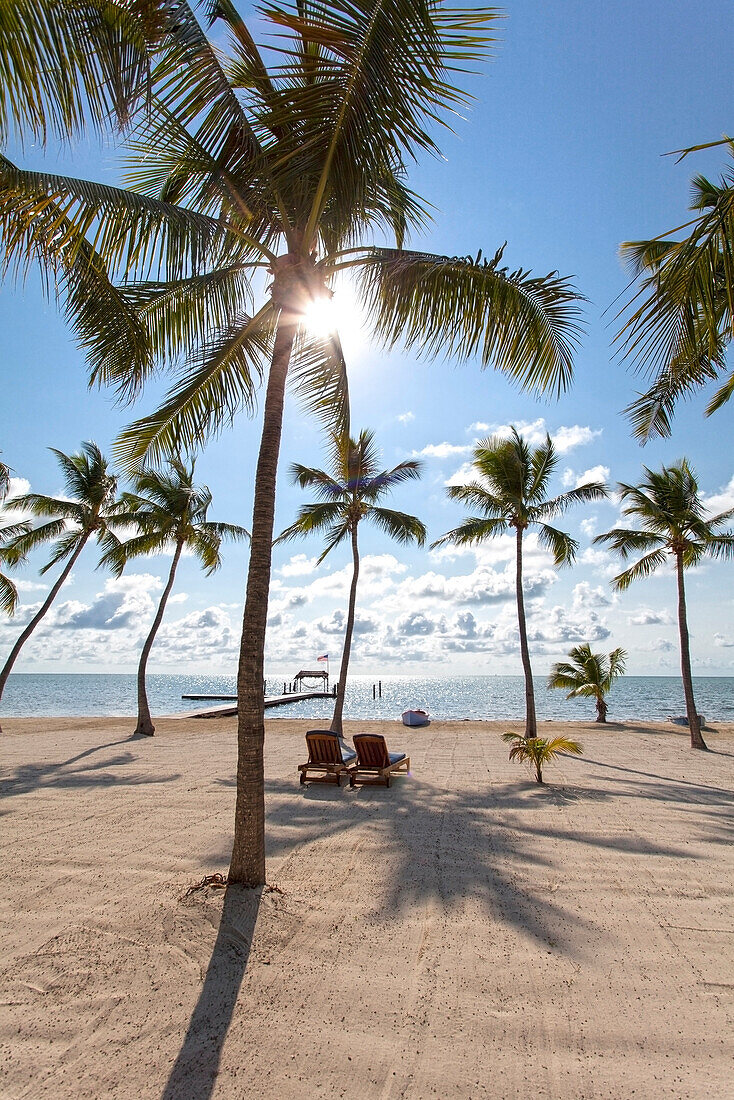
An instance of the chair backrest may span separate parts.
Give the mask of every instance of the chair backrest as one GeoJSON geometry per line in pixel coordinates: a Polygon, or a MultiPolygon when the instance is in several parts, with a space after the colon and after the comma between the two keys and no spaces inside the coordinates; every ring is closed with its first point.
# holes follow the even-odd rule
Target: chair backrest
{"type": "Polygon", "coordinates": [[[343,762],[342,754],[338,736],[331,731],[319,730],[314,730],[306,733],[306,738],[309,750],[309,763],[316,764],[335,764],[343,762]]]}
{"type": "Polygon", "coordinates": [[[358,758],[358,762],[361,766],[382,768],[389,766],[390,761],[385,739],[382,735],[368,734],[355,734],[353,739],[358,758]]]}

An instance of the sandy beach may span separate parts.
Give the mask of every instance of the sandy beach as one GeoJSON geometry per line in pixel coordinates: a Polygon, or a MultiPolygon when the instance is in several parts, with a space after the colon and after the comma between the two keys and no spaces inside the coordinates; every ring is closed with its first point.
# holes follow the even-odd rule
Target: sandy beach
{"type": "MultiPolygon", "coordinates": [[[[494,1097],[729,1097],[734,1073],[734,724],[707,731],[710,754],[690,751],[687,730],[664,724],[573,724],[586,753],[548,766],[546,788],[509,759],[499,734],[513,723],[439,723],[412,732],[395,723],[373,724],[412,759],[411,774],[386,789],[297,784],[308,721],[270,720],[267,733],[268,889],[186,889],[228,866],[234,805],[235,720],[160,720],[155,739],[130,740],[131,719],[4,719],[1,743],[2,963],[0,998],[0,1095],[5,1098],[131,1098],[346,1097],[378,1100],[494,1097]]],[[[541,733],[571,728],[547,723],[541,733]]],[[[347,735],[365,725],[347,722],[347,735]]]]}

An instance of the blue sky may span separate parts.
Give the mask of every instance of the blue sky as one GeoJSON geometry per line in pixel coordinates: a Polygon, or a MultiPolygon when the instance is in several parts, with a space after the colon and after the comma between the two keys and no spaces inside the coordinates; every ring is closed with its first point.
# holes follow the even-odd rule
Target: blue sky
{"type": "MultiPolygon", "coordinates": [[[[619,241],[656,235],[685,221],[689,179],[697,171],[717,176],[725,163],[721,150],[706,151],[677,164],[667,151],[717,138],[734,129],[731,109],[733,8],[728,0],[700,4],[662,0],[600,4],[570,0],[509,2],[494,60],[470,85],[477,104],[441,141],[445,159],[418,164],[410,182],[436,208],[434,224],[415,246],[453,255],[493,251],[507,240],[507,264],[571,275],[589,300],[573,388],[557,402],[535,400],[474,363],[420,362],[397,351],[389,355],[348,338],[353,428],[372,427],[388,467],[409,456],[424,459],[423,480],[394,494],[391,505],[421,516],[433,540],[460,521],[463,512],[446,498],[445,486],[461,474],[475,440],[513,423],[535,440],[548,429],[560,448],[557,491],[594,469],[613,481],[637,481],[641,471],[687,455],[714,510],[734,505],[734,461],[730,444],[734,405],[705,420],[703,394],[680,408],[672,439],[638,446],[620,412],[641,384],[612,353],[614,305],[628,280],[618,258],[619,241]]],[[[361,538],[364,559],[352,669],[364,673],[520,673],[510,545],[502,539],[468,554],[406,550],[365,529],[361,538]]],[[[33,274],[23,287],[0,286],[2,405],[0,448],[24,488],[56,494],[62,487],[49,445],[70,452],[92,437],[106,450],[129,420],[152,408],[161,391],[147,393],[135,410],[117,408],[108,393],[87,390],[84,357],[74,346],[57,306],[44,300],[33,274]]],[[[612,502],[570,513],[565,526],[581,541],[577,566],[559,573],[530,541],[527,565],[529,625],[534,669],[541,675],[574,644],[588,639],[597,648],[626,647],[631,674],[677,674],[678,657],[674,578],[666,571],[615,597],[608,583],[617,563],[588,542],[619,519],[612,502]]],[[[45,624],[27,645],[16,671],[132,671],[167,568],[167,558],[143,561],[117,581],[96,570],[95,550],[90,547],[45,624]]],[[[318,540],[276,549],[266,662],[268,672],[285,678],[323,652],[339,656],[349,571],[348,551],[337,551],[317,570],[318,540]]],[[[206,580],[191,560],[184,560],[164,626],[151,658],[150,670],[231,673],[235,671],[247,561],[246,549],[228,547],[221,572],[206,580]]],[[[692,656],[697,674],[734,675],[733,566],[710,562],[688,574],[692,656]]],[[[249,525],[260,418],[241,418],[199,457],[198,473],[215,495],[212,517],[249,525]]],[[[290,461],[322,465],[325,451],[318,431],[291,396],[286,413],[276,525],[289,524],[305,498],[286,478],[290,461]]],[[[18,163],[113,181],[119,172],[115,149],[86,142],[69,151],[9,150],[18,163]]],[[[23,602],[14,621],[0,623],[0,657],[48,588],[35,559],[19,577],[23,602]]]]}

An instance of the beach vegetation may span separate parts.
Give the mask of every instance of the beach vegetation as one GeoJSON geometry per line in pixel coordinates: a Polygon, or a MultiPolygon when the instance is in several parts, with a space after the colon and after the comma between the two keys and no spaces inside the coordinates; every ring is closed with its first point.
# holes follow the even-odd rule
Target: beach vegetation
{"type": "Polygon", "coordinates": [[[575,741],[564,736],[560,736],[550,739],[507,732],[502,735],[503,740],[511,745],[509,756],[510,761],[515,760],[521,763],[528,763],[534,768],[536,783],[544,784],[543,771],[544,766],[560,754],[580,755],[583,751],[582,745],[575,741]]]}
{"type": "Polygon", "coordinates": [[[656,472],[644,467],[644,477],[639,485],[617,484],[622,503],[622,516],[638,523],[636,528],[616,528],[596,536],[593,541],[608,546],[625,561],[640,554],[637,560],[614,578],[613,587],[623,592],[635,581],[650,576],[672,560],[677,582],[677,603],[682,681],[692,748],[705,750],[693,689],[684,574],[686,570],[698,564],[707,556],[728,559],[734,558],[734,533],[723,528],[734,516],[734,507],[710,517],[700,495],[695,473],[685,458],[656,472]]]}
{"type": "Polygon", "coordinates": [[[331,730],[342,736],[342,719],[355,618],[360,563],[358,533],[360,523],[367,521],[399,543],[415,542],[421,547],[425,542],[426,528],[416,516],[380,506],[380,502],[395,486],[420,477],[422,463],[409,459],[388,470],[380,470],[378,452],[372,431],[362,430],[356,440],[346,431],[331,434],[329,447],[331,462],[330,472],[297,464],[290,466],[293,479],[301,488],[314,490],[318,501],[301,507],[297,520],[279,535],[278,543],[317,532],[325,535],[326,545],[318,560],[319,565],[333,549],[348,540],[352,555],[352,573],[341,663],[331,726],[331,730]]]}
{"type": "Polygon", "coordinates": [[[22,630],[0,672],[0,699],[9,675],[23,647],[50,608],[88,542],[94,538],[103,552],[103,557],[119,548],[120,542],[113,529],[119,509],[117,497],[117,479],[96,443],[89,441],[83,443],[80,451],[69,456],[51,447],[60,467],[68,497],[57,498],[34,493],[21,494],[6,501],[4,506],[11,511],[22,511],[44,521],[17,535],[6,552],[17,562],[25,560],[30,552],[49,544],[53,547],[50,559],[40,570],[42,576],[60,562],[65,564],[40,607],[22,630]]]}
{"type": "Polygon", "coordinates": [[[165,470],[145,469],[134,475],[132,492],[122,493],[117,522],[125,527],[133,527],[136,533],[124,542],[112,548],[102,559],[102,564],[108,565],[118,577],[128,562],[144,555],[172,552],[172,561],[151,627],[143,643],[137,671],[137,724],[134,734],[152,736],[156,730],[151,717],[146,687],[146,674],[148,659],[156,636],[161,625],[182,554],[187,552],[197,558],[208,577],[221,566],[220,546],[224,539],[241,540],[250,538],[248,532],[241,526],[208,520],[207,515],[212,502],[212,494],[207,486],[194,484],[194,460],[186,463],[179,456],[169,460],[165,470]]]}
{"type": "Polygon", "coordinates": [[[573,505],[603,499],[609,494],[603,482],[589,482],[557,496],[548,497],[549,482],[558,464],[558,457],[550,435],[538,447],[531,447],[513,425],[509,437],[493,436],[482,441],[475,447],[472,465],[475,480],[465,485],[452,485],[447,490],[449,497],[470,507],[476,512],[431,545],[435,547],[443,545],[475,545],[513,530],[515,539],[517,617],[525,687],[526,738],[537,737],[537,719],[526,620],[523,586],[523,542],[525,534],[530,528],[536,528],[540,545],[552,554],[555,565],[559,567],[573,563],[578,544],[570,535],[551,525],[548,521],[563,514],[573,505]]]}
{"type": "MultiPolygon", "coordinates": [[[[695,216],[674,232],[686,231],[686,235],[674,240],[667,233],[649,240],[625,242],[620,248],[635,277],[635,294],[626,308],[627,316],[617,338],[625,356],[639,370],[652,375],[652,384],[627,408],[637,438],[669,437],[676,404],[710,383],[719,382],[706,408],[706,416],[721,408],[734,395],[734,375],[730,372],[725,351],[734,337],[734,140],[713,143],[727,145],[731,162],[717,183],[699,174],[691,182],[691,209],[695,216]]],[[[707,146],[698,146],[681,152],[685,156],[707,146]]]]}
{"type": "Polygon", "coordinates": [[[595,699],[597,713],[596,722],[605,723],[608,710],[606,698],[616,678],[625,673],[627,653],[623,648],[617,648],[608,655],[593,653],[589,643],[583,643],[568,652],[569,661],[554,663],[548,678],[548,689],[562,689],[568,692],[566,698],[590,697],[595,699]]]}
{"type": "MultiPolygon", "coordinates": [[[[88,356],[92,381],[114,387],[122,399],[134,399],[161,365],[177,373],[161,408],[124,431],[116,451],[127,471],[156,462],[221,430],[243,409],[253,411],[259,383],[266,382],[262,429],[255,479],[251,546],[238,674],[238,755],[234,839],[229,881],[255,886],[265,883],[263,665],[278,463],[287,379],[313,414],[337,431],[349,423],[346,370],[338,336],[315,338],[304,322],[315,299],[330,298],[337,276],[353,278],[379,344],[494,365],[529,391],[560,394],[570,383],[579,328],[579,293],[557,271],[543,277],[503,265],[503,248],[484,256],[445,256],[407,249],[408,238],[429,223],[429,207],[407,184],[408,165],[423,153],[438,154],[437,134],[471,98],[460,88],[467,72],[488,58],[498,13],[494,8],[456,8],[440,2],[327,0],[316,8],[286,2],[261,10],[258,23],[273,32],[262,53],[232,0],[203,5],[206,30],[190,3],[179,3],[124,6],[146,48],[151,72],[130,142],[126,189],[21,169],[6,159],[0,164],[0,220],[7,263],[21,270],[38,258],[53,272],[73,330],[88,356]]],[[[85,34],[80,47],[96,50],[95,39],[85,34]]]]}

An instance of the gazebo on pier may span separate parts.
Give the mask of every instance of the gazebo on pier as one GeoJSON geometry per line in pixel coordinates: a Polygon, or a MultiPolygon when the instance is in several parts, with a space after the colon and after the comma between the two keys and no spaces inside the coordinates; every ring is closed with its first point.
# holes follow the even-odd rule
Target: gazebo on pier
{"type": "Polygon", "coordinates": [[[320,670],[302,670],[297,673],[294,679],[294,683],[297,691],[299,686],[302,689],[304,685],[303,682],[309,680],[319,680],[325,683],[326,689],[328,692],[329,684],[329,675],[328,671],[319,669],[320,670]]]}

